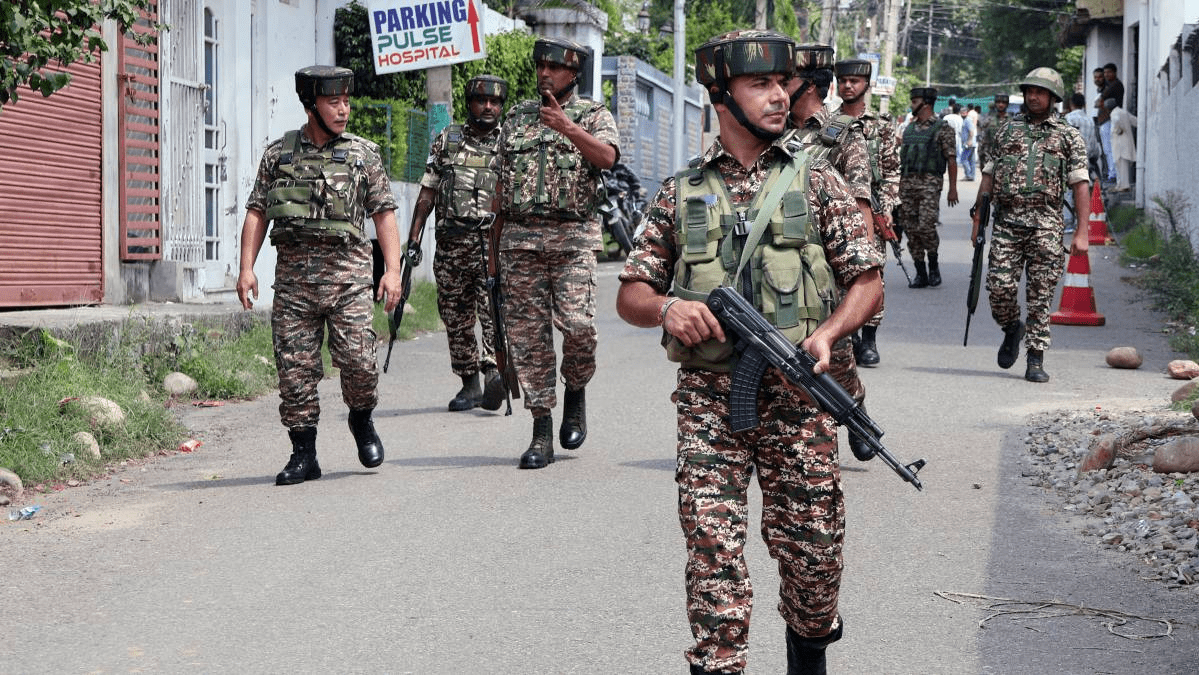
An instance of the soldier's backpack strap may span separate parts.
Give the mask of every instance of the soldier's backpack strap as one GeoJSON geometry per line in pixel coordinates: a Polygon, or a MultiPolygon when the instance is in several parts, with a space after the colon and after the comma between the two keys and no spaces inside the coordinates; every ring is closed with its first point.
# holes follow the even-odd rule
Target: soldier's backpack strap
{"type": "Polygon", "coordinates": [[[857,118],[844,114],[840,114],[833,117],[821,130],[819,134],[819,140],[823,145],[831,147],[837,146],[843,138],[843,132],[857,121],[857,118]]]}

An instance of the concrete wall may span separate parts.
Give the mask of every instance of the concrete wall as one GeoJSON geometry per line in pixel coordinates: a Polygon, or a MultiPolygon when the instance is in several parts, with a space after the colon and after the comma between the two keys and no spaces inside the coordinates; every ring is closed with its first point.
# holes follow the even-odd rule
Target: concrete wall
{"type": "Polygon", "coordinates": [[[1199,201],[1193,197],[1195,186],[1199,184],[1199,165],[1194,161],[1199,154],[1199,136],[1196,132],[1196,113],[1199,109],[1199,88],[1192,83],[1196,75],[1194,71],[1194,51],[1199,48],[1199,26],[1193,23],[1183,26],[1170,42],[1175,45],[1181,36],[1182,49],[1171,47],[1165,58],[1149,71],[1154,75],[1147,101],[1147,111],[1141,114],[1138,141],[1137,205],[1152,208],[1154,197],[1163,197],[1172,192],[1189,197],[1191,206],[1186,218],[1189,223],[1192,242],[1199,247],[1199,201]]]}
{"type": "MultiPolygon", "coordinates": [[[[642,185],[651,195],[666,177],[673,175],[679,168],[672,165],[671,141],[673,125],[673,80],[649,64],[631,56],[603,57],[603,79],[614,83],[614,99],[610,105],[620,133],[621,161],[636,173],[642,185]]],[[[706,96],[699,86],[694,84],[685,91],[685,140],[684,159],[700,154],[703,150],[702,117],[706,96]]]]}

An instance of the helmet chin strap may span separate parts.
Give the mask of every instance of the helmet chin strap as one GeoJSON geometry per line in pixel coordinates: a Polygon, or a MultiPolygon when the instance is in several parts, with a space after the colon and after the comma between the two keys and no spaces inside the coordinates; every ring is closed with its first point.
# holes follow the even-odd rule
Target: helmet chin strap
{"type": "Polygon", "coordinates": [[[737,121],[746,129],[757,138],[768,142],[772,142],[783,136],[786,131],[773,132],[749,122],[743,111],[737,103],[734,97],[731,94],[724,97],[724,104],[729,110],[737,121]]]}
{"type": "Polygon", "coordinates": [[[319,127],[331,138],[335,137],[336,135],[330,128],[325,121],[315,104],[306,107],[313,115],[316,119],[319,127]]]}
{"type": "Polygon", "coordinates": [[[469,102],[468,104],[468,121],[471,125],[484,131],[490,131],[496,127],[499,121],[497,116],[496,122],[486,123],[469,111],[469,102]]]}
{"type": "Polygon", "coordinates": [[[565,86],[554,93],[554,98],[557,100],[568,94],[570,91],[576,87],[579,81],[579,76],[577,72],[576,73],[572,80],[565,86]]]}

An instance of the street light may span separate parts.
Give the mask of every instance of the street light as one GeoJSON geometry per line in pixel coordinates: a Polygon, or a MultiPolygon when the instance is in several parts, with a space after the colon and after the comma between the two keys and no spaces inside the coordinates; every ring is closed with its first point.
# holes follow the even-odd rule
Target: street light
{"type": "Polygon", "coordinates": [[[650,27],[651,18],[648,9],[648,0],[643,4],[641,9],[637,16],[637,25],[641,34],[643,35],[647,35],[650,27]]]}

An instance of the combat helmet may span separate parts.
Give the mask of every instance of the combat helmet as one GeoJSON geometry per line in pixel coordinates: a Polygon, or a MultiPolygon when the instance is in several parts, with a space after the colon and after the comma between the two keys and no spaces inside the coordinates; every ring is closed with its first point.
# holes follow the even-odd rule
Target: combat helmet
{"type": "Polygon", "coordinates": [[[1056,98],[1058,102],[1064,101],[1065,91],[1065,86],[1062,78],[1056,70],[1046,67],[1040,67],[1033,70],[1025,77],[1020,86],[1022,92],[1029,86],[1036,86],[1041,87],[1047,90],[1056,98]]]}
{"type": "Polygon", "coordinates": [[[799,77],[808,78],[822,71],[827,71],[831,77],[834,69],[835,57],[835,51],[831,46],[815,43],[796,45],[796,52],[795,65],[796,73],[799,77]]]}
{"type": "Polygon", "coordinates": [[[993,103],[1009,103],[1009,95],[1005,93],[1000,93],[994,95],[993,103]]]}
{"type": "Polygon", "coordinates": [[[508,84],[503,78],[488,74],[482,74],[471,78],[466,84],[464,91],[467,101],[476,96],[488,96],[500,98],[501,104],[507,100],[508,84]]]}
{"type": "Polygon", "coordinates": [[[577,43],[568,39],[553,37],[540,37],[535,42],[532,54],[532,60],[535,66],[540,60],[559,64],[580,72],[585,66],[590,53],[588,49],[577,43]]]}
{"type": "Polygon", "coordinates": [[[723,103],[730,78],[741,75],[767,73],[791,73],[795,67],[795,44],[792,39],[780,33],[762,30],[737,30],[718,35],[701,45],[695,52],[697,81],[708,91],[712,103],[723,103]]]}
{"type": "Polygon", "coordinates": [[[835,65],[835,73],[837,77],[852,76],[862,76],[867,78],[871,78],[873,65],[871,61],[860,59],[839,60],[835,65]]]}
{"type": "Polygon", "coordinates": [[[296,91],[301,102],[306,108],[314,107],[317,96],[328,96],[349,95],[353,93],[354,81],[354,74],[352,70],[342,67],[322,65],[314,65],[297,70],[294,75],[296,91]]]}
{"type": "Polygon", "coordinates": [[[936,88],[928,87],[917,87],[910,90],[910,100],[922,99],[926,103],[931,105],[935,103],[937,98],[938,92],[936,88]]]}

